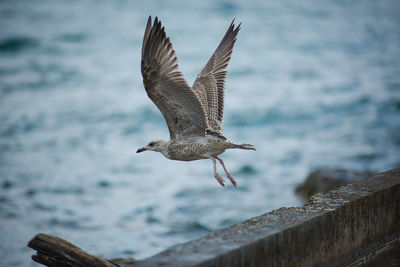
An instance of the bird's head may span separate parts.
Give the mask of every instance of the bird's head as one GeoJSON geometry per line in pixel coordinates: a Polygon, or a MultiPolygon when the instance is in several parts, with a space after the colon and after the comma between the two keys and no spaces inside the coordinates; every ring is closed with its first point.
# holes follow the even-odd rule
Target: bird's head
{"type": "Polygon", "coordinates": [[[138,149],[137,152],[138,153],[145,151],[149,151],[164,152],[166,149],[168,145],[168,141],[160,140],[153,140],[144,147],[138,149]]]}

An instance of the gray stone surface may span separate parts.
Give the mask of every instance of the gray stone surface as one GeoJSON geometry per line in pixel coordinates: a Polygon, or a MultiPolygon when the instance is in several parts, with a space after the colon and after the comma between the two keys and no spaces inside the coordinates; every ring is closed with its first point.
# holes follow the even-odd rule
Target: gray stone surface
{"type": "Polygon", "coordinates": [[[143,261],[139,261],[133,264],[121,265],[138,267],[151,266],[227,266],[231,267],[240,266],[252,267],[261,266],[339,266],[348,265],[357,266],[357,261],[365,255],[381,249],[389,243],[400,239],[400,169],[396,169],[322,194],[315,194],[304,207],[282,208],[248,220],[228,228],[217,231],[193,241],[175,246],[143,261]]]}

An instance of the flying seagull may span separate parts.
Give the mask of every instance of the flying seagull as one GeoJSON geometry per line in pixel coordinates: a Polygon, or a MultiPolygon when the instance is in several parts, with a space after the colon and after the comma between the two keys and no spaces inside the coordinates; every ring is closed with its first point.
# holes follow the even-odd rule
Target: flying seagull
{"type": "Polygon", "coordinates": [[[151,141],[148,145],[137,150],[137,154],[144,151],[154,151],[162,153],[165,157],[172,160],[189,161],[204,159],[211,159],[213,163],[214,176],[221,186],[225,186],[225,181],[216,171],[216,160],[218,160],[232,184],[236,187],[237,183],[227,170],[223,160],[217,156],[221,154],[227,149],[237,148],[248,150],[255,150],[254,146],[249,144],[234,144],[221,134],[222,128],[224,101],[224,86],[227,73],[226,68],[230,59],[237,35],[240,29],[240,23],[236,28],[233,20],[221,42],[205,66],[197,77],[191,88],[186,81],[183,75],[178,69],[177,58],[171,44],[170,39],[166,37],[165,30],[156,16],[153,25],[151,16],[149,16],[143,39],[142,50],[141,69],[144,86],[148,96],[160,110],[165,119],[168,126],[170,137],[170,141],[158,140],[151,141]]]}

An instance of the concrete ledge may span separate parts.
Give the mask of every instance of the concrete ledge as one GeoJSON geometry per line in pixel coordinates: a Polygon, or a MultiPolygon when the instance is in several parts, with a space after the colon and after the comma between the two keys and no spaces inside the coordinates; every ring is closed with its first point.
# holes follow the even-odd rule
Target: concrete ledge
{"type": "Polygon", "coordinates": [[[238,266],[341,266],[345,265],[356,266],[365,263],[362,259],[381,251],[390,244],[399,244],[400,236],[400,169],[396,169],[378,175],[366,180],[347,185],[327,193],[315,195],[304,207],[282,208],[248,220],[225,229],[220,230],[193,241],[175,246],[159,254],[133,264],[121,265],[138,267],[151,266],[194,266],[198,267],[221,266],[233,267],[238,266]]]}

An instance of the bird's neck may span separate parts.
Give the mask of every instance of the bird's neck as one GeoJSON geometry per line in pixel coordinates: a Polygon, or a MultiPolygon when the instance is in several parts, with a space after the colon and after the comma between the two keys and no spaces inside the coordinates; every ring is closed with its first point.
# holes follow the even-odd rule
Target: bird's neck
{"type": "Polygon", "coordinates": [[[165,144],[164,142],[163,147],[161,151],[158,151],[162,154],[167,158],[170,159],[169,150],[169,146],[175,141],[173,140],[167,140],[169,141],[165,141],[165,144]]]}

